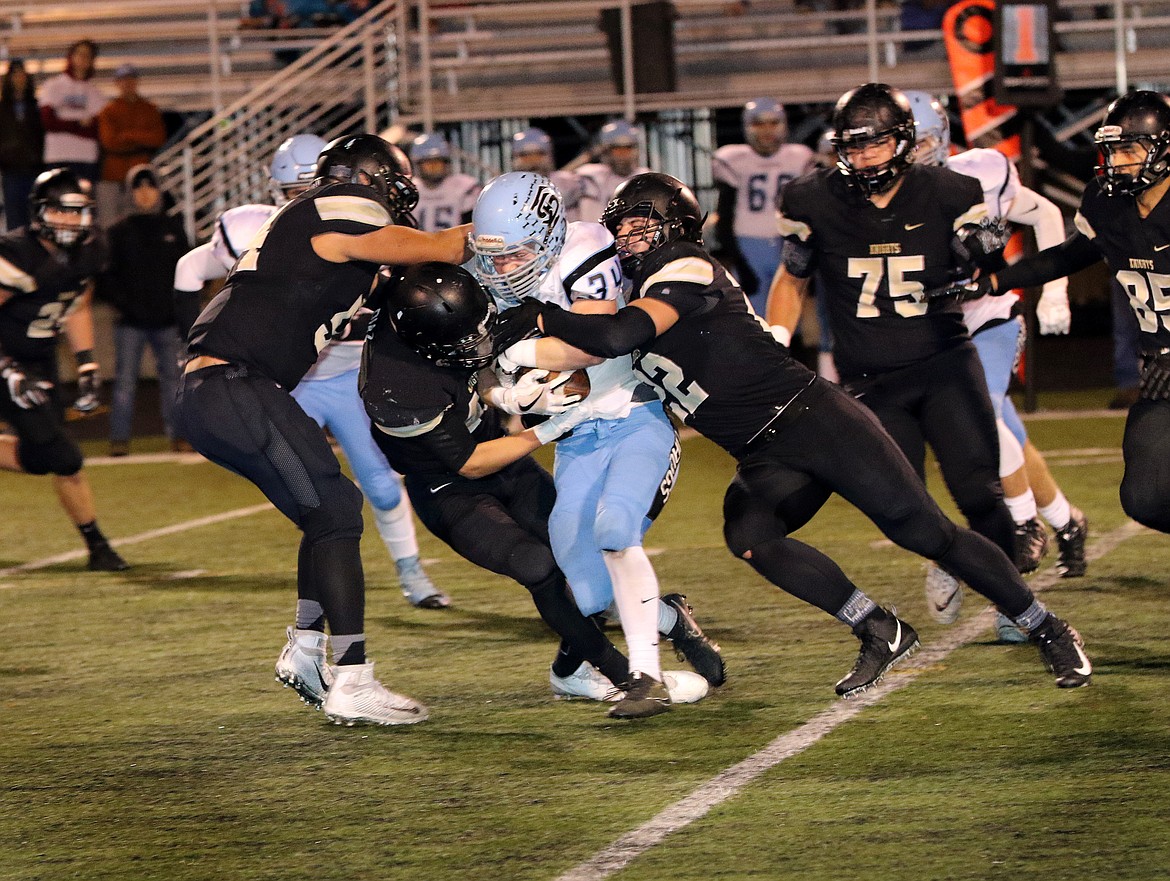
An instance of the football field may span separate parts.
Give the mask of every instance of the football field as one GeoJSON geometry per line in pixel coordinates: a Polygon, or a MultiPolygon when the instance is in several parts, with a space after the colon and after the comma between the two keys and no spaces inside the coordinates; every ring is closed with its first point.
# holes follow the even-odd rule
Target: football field
{"type": "MultiPolygon", "coordinates": [[[[859,644],[846,627],[768,585],[722,545],[720,510],[734,462],[704,439],[686,440],[679,486],[647,540],[664,592],[683,592],[728,662],[729,682],[702,702],[647,720],[617,724],[599,703],[553,701],[547,672],[557,644],[520,586],[464,562],[419,528],[428,573],[454,600],[450,610],[417,610],[405,603],[371,520],[364,541],[369,651],[383,682],[429,705],[429,721],[404,728],[336,728],[272,680],[272,671],[294,609],[297,532],[246,481],[194,456],[144,456],[90,465],[102,526],[134,568],[119,575],[86,573],[79,538],[60,510],[47,480],[0,473],[5,536],[0,547],[0,596],[5,638],[0,674],[0,879],[231,879],[558,881],[720,879],[1160,879],[1170,870],[1170,538],[1135,526],[1119,509],[1121,416],[1063,413],[1029,421],[1029,430],[1068,496],[1090,518],[1089,573],[1081,579],[1056,578],[1053,550],[1032,582],[1052,609],[1078,627],[1096,667],[1091,687],[1066,692],[1055,688],[1034,647],[998,644],[985,603],[969,590],[957,625],[936,625],[925,612],[921,560],[893,546],[859,513],[835,498],[798,536],[831,554],[863,589],[916,626],[923,649],[856,702],[836,700],[832,686],[852,665],[859,644]]],[[[1040,404],[1065,407],[1071,398],[1051,394],[1040,404]]]]}

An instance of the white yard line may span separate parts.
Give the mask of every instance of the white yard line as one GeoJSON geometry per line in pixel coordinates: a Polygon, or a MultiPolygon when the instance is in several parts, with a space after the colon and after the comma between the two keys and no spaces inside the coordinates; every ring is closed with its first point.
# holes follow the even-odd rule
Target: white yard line
{"type": "MultiPolygon", "coordinates": [[[[190,520],[111,541],[112,546],[121,547],[236,519],[275,509],[268,502],[190,520]]],[[[0,579],[14,574],[41,569],[54,565],[88,557],[88,550],[80,549],[24,563],[0,570],[0,579]]],[[[0,585],[0,589],[11,589],[17,585],[0,585]]]]}
{"type": "MultiPolygon", "coordinates": [[[[886,677],[882,683],[854,699],[837,701],[802,725],[781,735],[759,751],[717,775],[634,830],[558,877],[555,881],[600,881],[611,876],[674,833],[705,816],[713,808],[733,797],[760,775],[791,757],[802,753],[822,738],[866,709],[915,681],[918,676],[959,648],[981,637],[991,625],[995,610],[988,607],[949,631],[937,642],[928,645],[886,677]]],[[[1092,561],[1106,555],[1127,539],[1144,531],[1139,524],[1130,521],[1091,543],[1086,556],[1092,561]]],[[[1055,568],[1044,571],[1029,582],[1033,590],[1039,591],[1059,581],[1055,568]]],[[[1053,687],[1049,678],[1038,674],[1038,687],[1053,687]]]]}

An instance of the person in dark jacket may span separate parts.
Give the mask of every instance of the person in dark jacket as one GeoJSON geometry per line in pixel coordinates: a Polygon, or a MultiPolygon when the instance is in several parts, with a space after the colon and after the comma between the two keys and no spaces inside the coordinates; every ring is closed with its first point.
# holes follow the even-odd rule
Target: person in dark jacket
{"type": "Polygon", "coordinates": [[[122,456],[129,452],[135,399],[143,351],[149,344],[157,364],[161,412],[167,435],[176,449],[182,448],[182,441],[175,435],[172,418],[178,375],[178,339],[172,292],[175,265],[189,247],[180,221],[162,213],[163,196],[155,170],[148,163],[132,167],[126,176],[126,189],[133,203],[133,212],[109,230],[109,265],[99,281],[100,296],[115,307],[118,313],[115,328],[116,371],[110,420],[110,456],[122,456]]]}
{"type": "Polygon", "coordinates": [[[29,221],[28,204],[33,181],[43,168],[44,132],[37,104],[33,79],[26,71],[22,59],[15,58],[10,61],[0,87],[0,175],[2,175],[6,225],[9,230],[27,226],[29,221]]]}

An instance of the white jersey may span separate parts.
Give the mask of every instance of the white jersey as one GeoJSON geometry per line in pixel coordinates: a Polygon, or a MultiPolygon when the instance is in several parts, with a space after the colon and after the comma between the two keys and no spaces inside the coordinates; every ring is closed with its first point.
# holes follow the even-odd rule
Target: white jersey
{"type": "Polygon", "coordinates": [[[781,189],[786,183],[811,171],[815,166],[815,155],[812,150],[801,144],[788,143],[782,145],[774,154],[764,156],[747,144],[732,144],[717,148],[712,159],[712,170],[715,180],[737,190],[733,232],[737,238],[779,239],[776,224],[776,206],[781,189]]]}
{"type": "MultiPolygon", "coordinates": [[[[61,121],[79,123],[88,119],[94,119],[109,101],[92,80],[76,80],[65,72],[47,79],[41,86],[37,96],[39,105],[51,107],[61,121]]],[[[97,162],[99,158],[99,143],[96,137],[87,137],[69,132],[52,131],[44,134],[44,158],[46,167],[72,162],[97,162]]]]}
{"type": "MultiPolygon", "coordinates": [[[[614,301],[619,309],[623,304],[622,294],[623,276],[612,233],[598,223],[575,222],[568,225],[565,242],[559,258],[542,280],[536,298],[568,310],[577,301],[614,301]]],[[[632,356],[624,355],[587,368],[591,389],[588,400],[592,418],[611,419],[625,418],[634,406],[657,398],[655,392],[637,378],[632,369],[632,356]]],[[[508,306],[497,299],[497,304],[501,309],[508,306]]]]}
{"type": "Polygon", "coordinates": [[[461,173],[452,173],[435,185],[431,185],[418,176],[413,177],[413,181],[419,192],[419,201],[413,212],[421,230],[429,232],[441,231],[461,224],[463,216],[472,211],[481,189],[479,182],[472,176],[461,173]]]}
{"type": "Polygon", "coordinates": [[[629,175],[618,175],[606,163],[591,163],[580,167],[577,172],[580,178],[583,190],[580,202],[579,219],[588,222],[598,222],[605,208],[618,186],[632,177],[650,171],[645,166],[638,167],[629,175]]]}
{"type": "MultiPolygon", "coordinates": [[[[978,179],[982,187],[989,218],[1033,226],[1038,246],[1042,250],[1064,241],[1064,228],[1059,209],[1048,200],[1022,185],[1015,164],[1001,152],[987,148],[974,148],[947,158],[947,167],[957,172],[978,179]]],[[[990,323],[1001,323],[1011,317],[1018,298],[1013,293],[999,296],[989,296],[962,303],[965,324],[971,335],[990,323]]],[[[1045,284],[1044,294],[1067,297],[1067,277],[1045,284]]]]}

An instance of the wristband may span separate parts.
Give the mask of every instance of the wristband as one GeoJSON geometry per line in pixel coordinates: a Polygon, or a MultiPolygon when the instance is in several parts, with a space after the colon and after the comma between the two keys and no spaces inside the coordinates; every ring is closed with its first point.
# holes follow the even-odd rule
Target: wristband
{"type": "Polygon", "coordinates": [[[536,347],[538,339],[532,339],[525,339],[513,344],[504,353],[508,360],[522,367],[537,367],[537,351],[536,347]]]}
{"type": "Polygon", "coordinates": [[[76,364],[80,368],[89,364],[97,362],[96,361],[93,349],[86,349],[75,353],[76,364]]]}

